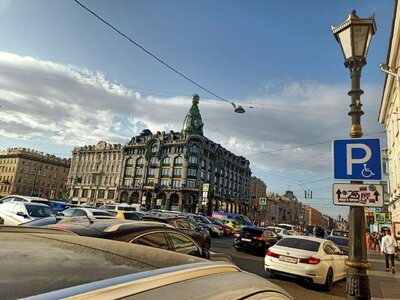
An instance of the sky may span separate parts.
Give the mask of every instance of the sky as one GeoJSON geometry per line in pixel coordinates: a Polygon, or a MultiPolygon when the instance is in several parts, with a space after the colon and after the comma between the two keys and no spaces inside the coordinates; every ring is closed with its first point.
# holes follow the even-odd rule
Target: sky
{"type": "Polygon", "coordinates": [[[354,8],[362,19],[375,14],[377,31],[372,40],[361,79],[363,111],[362,124],[365,138],[381,138],[383,148],[386,142],[384,127],[377,122],[385,75],[378,66],[386,62],[394,10],[394,0],[339,0],[333,1],[295,0],[212,0],[131,0],[78,0],[130,39],[123,37],[73,0],[0,0],[0,148],[25,147],[62,157],[70,157],[74,146],[94,145],[100,140],[123,144],[147,128],[153,131],[180,131],[193,94],[199,94],[205,136],[234,153],[249,158],[252,174],[267,183],[267,192],[282,194],[291,189],[299,200],[333,217],[348,215],[348,208],[332,206],[332,139],[349,138],[351,120],[348,115],[350,98],[347,94],[351,87],[349,71],[344,67],[341,50],[330,29],[342,23],[354,8]],[[245,114],[234,113],[231,102],[244,107],[245,114]],[[304,199],[304,191],[312,191],[312,199],[304,199]]]}

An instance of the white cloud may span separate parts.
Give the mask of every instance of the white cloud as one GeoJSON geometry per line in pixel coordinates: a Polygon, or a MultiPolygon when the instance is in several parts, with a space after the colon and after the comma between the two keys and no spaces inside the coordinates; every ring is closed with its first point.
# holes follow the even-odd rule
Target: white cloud
{"type": "MultiPolygon", "coordinates": [[[[180,131],[185,116],[191,105],[191,99],[184,97],[158,98],[154,96],[146,97],[135,91],[109,80],[102,72],[83,69],[73,66],[0,52],[0,134],[5,137],[35,141],[40,140],[65,146],[94,144],[101,140],[116,143],[124,143],[147,127],[153,132],[160,131],[180,131]]],[[[234,114],[231,104],[201,98],[199,107],[205,124],[204,131],[206,136],[236,154],[250,159],[252,168],[268,174],[283,174],[288,179],[300,176],[322,178],[329,176],[331,169],[331,148],[330,143],[311,145],[337,138],[347,138],[350,126],[348,86],[338,86],[309,81],[286,81],[272,80],[265,84],[266,96],[254,98],[249,97],[240,103],[246,110],[246,114],[234,114]],[[302,145],[311,146],[295,148],[302,145]]],[[[365,134],[376,132],[384,129],[376,122],[380,96],[380,86],[364,85],[365,93],[362,98],[363,108],[367,113],[361,118],[365,134]]]]}

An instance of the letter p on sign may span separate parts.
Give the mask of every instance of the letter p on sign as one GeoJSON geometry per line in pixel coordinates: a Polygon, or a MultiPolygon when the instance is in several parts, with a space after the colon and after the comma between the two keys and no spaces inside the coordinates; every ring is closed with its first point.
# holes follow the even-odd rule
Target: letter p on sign
{"type": "Polygon", "coordinates": [[[359,144],[348,144],[346,145],[346,149],[347,159],[346,157],[347,163],[347,175],[352,175],[353,173],[353,164],[362,164],[366,163],[371,159],[372,153],[371,149],[366,145],[365,144],[361,144],[357,143],[359,144]],[[352,157],[353,149],[358,149],[356,148],[363,149],[365,152],[365,156],[361,158],[354,158],[352,157]]]}

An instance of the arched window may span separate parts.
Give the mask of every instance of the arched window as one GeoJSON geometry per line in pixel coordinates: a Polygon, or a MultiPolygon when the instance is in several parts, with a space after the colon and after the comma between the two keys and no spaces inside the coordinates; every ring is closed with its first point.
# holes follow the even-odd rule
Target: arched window
{"type": "Polygon", "coordinates": [[[137,159],[136,164],[139,165],[143,165],[143,158],[141,157],[137,159]]]}
{"type": "Polygon", "coordinates": [[[197,153],[199,152],[199,148],[197,144],[195,143],[191,145],[190,148],[190,152],[193,153],[197,153]]]}
{"type": "Polygon", "coordinates": [[[183,162],[183,158],[180,156],[176,157],[174,160],[174,164],[182,164],[183,162]]]}
{"type": "Polygon", "coordinates": [[[157,144],[153,144],[151,147],[151,153],[157,153],[158,149],[158,148],[157,144]]]}
{"type": "Polygon", "coordinates": [[[162,161],[162,165],[170,165],[170,159],[167,155],[167,157],[164,157],[162,161]]]}
{"type": "Polygon", "coordinates": [[[128,165],[132,166],[133,164],[133,158],[129,158],[127,161],[127,165],[128,165]]]}

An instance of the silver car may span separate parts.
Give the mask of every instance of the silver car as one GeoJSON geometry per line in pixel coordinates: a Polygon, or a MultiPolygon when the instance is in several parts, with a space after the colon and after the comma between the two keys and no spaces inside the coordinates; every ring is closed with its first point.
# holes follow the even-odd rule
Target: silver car
{"type": "Polygon", "coordinates": [[[50,217],[56,216],[56,214],[50,206],[44,204],[32,202],[24,202],[11,201],[0,204],[0,223],[6,225],[17,225],[41,218],[50,217]]]}
{"type": "Polygon", "coordinates": [[[236,266],[225,262],[212,262],[199,258],[160,249],[108,240],[70,235],[64,231],[60,231],[60,236],[52,232],[35,231],[35,227],[17,227],[15,233],[11,227],[4,231],[0,227],[0,257],[2,257],[2,270],[0,274],[1,300],[25,298],[30,299],[124,299],[219,299],[293,299],[287,292],[263,278],[243,271],[236,266]]]}

